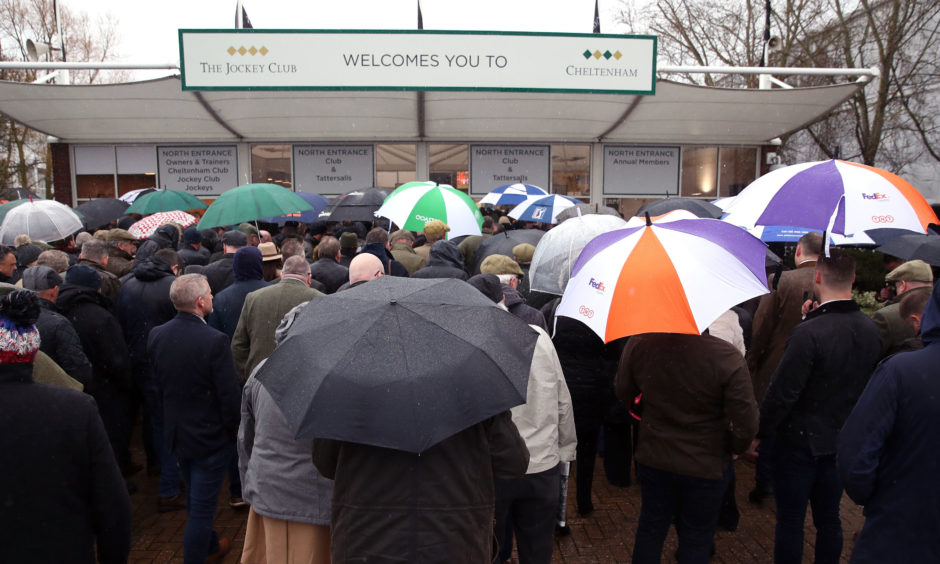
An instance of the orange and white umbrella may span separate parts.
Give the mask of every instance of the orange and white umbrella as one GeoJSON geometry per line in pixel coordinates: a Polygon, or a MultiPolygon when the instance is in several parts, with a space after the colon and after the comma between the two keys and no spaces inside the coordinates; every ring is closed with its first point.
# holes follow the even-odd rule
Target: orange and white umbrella
{"type": "Polygon", "coordinates": [[[682,219],[671,221],[651,222],[601,234],[586,245],[572,268],[571,276],[556,313],[582,321],[606,342],[634,334],[657,332],[699,334],[724,312],[737,304],[767,292],[765,267],[766,245],[737,227],[714,219],[682,219]]]}

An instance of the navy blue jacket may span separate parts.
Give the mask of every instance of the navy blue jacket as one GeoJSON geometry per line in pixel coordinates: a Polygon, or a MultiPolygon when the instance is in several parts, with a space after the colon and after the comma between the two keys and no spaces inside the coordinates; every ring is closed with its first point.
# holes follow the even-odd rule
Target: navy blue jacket
{"type": "Polygon", "coordinates": [[[201,459],[234,444],[240,419],[240,388],[236,375],[232,358],[229,339],[225,334],[210,327],[199,317],[191,313],[179,312],[175,318],[151,331],[148,343],[148,349],[154,374],[163,392],[165,427],[165,440],[175,455],[184,460],[201,459]]]}
{"type": "Polygon", "coordinates": [[[792,448],[807,448],[816,456],[835,454],[838,433],[865,387],[880,356],[881,338],[877,325],[851,300],[838,300],[825,303],[809,313],[792,331],[780,362],[773,376],[771,385],[760,409],[760,428],[758,436],[762,438],[775,433],[779,441],[792,448]]]}
{"type": "Polygon", "coordinates": [[[237,326],[245,299],[248,293],[271,285],[263,279],[263,268],[261,252],[255,247],[243,247],[236,252],[233,258],[232,266],[235,282],[214,296],[213,311],[207,318],[208,325],[223,332],[231,339],[237,326]]]}
{"type": "Polygon", "coordinates": [[[879,365],[840,433],[838,451],[838,465],[845,490],[856,503],[864,506],[865,523],[853,550],[851,562],[940,562],[940,490],[936,487],[940,468],[940,375],[937,370],[940,360],[940,288],[935,286],[922,319],[924,349],[900,353],[886,359],[879,365]]]}
{"type": "Polygon", "coordinates": [[[135,372],[148,369],[147,342],[150,331],[155,327],[168,321],[174,317],[176,312],[169,297],[169,289],[175,277],[169,264],[155,257],[140,262],[133,267],[132,274],[122,287],[117,304],[117,314],[134,367],[135,372]]]}

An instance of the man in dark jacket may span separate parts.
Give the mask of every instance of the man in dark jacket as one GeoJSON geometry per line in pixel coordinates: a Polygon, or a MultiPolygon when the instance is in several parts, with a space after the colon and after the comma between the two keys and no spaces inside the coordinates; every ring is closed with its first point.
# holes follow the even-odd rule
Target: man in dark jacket
{"type": "Polygon", "coordinates": [[[180,237],[180,232],[175,224],[165,224],[157,228],[153,234],[142,242],[138,248],[135,258],[135,263],[151,257],[159,250],[164,249],[168,249],[177,250],[180,237]]]}
{"type": "Polygon", "coordinates": [[[130,446],[132,421],[130,417],[131,367],[129,354],[118,321],[106,306],[110,305],[110,301],[100,293],[102,282],[99,273],[89,266],[77,265],[69,269],[58,297],[57,304],[65,316],[74,326],[93,369],[92,385],[86,386],[85,391],[94,397],[118,463],[123,469],[131,466],[130,446]]]}
{"type": "MultiPolygon", "coordinates": [[[[778,273],[771,285],[771,292],[762,296],[753,320],[751,344],[745,351],[756,400],[759,404],[763,401],[772,377],[783,355],[786,341],[794,327],[802,321],[801,307],[806,298],[813,293],[814,270],[823,241],[821,233],[809,232],[799,239],[794,257],[796,269],[778,273]]],[[[773,492],[772,464],[774,439],[771,435],[762,440],[755,475],[755,487],[749,494],[750,503],[759,504],[773,492]]]]}
{"type": "Polygon", "coordinates": [[[38,352],[39,336],[32,324],[38,315],[35,295],[21,290],[0,298],[0,326],[4,336],[0,341],[0,453],[0,477],[7,486],[0,495],[0,528],[3,538],[0,548],[0,562],[55,562],[117,564],[127,562],[130,546],[130,528],[131,514],[129,498],[92,397],[77,391],[35,383],[31,377],[34,355],[38,352]]]}
{"type": "Polygon", "coordinates": [[[310,269],[312,278],[322,283],[325,288],[325,293],[330,294],[335,293],[338,288],[349,281],[349,269],[339,263],[341,256],[340,242],[334,237],[325,235],[321,240],[318,246],[318,260],[311,265],[310,269]]]}
{"type": "Polygon", "coordinates": [[[494,254],[484,259],[480,266],[481,274],[495,274],[500,278],[505,299],[505,304],[508,310],[528,323],[536,325],[548,331],[544,316],[540,311],[527,305],[517,290],[520,278],[524,276],[524,272],[512,258],[504,255],[494,254]]]}
{"type": "Polygon", "coordinates": [[[923,349],[893,355],[879,365],[844,425],[839,436],[837,459],[841,478],[847,493],[857,503],[864,506],[865,523],[852,551],[851,563],[907,562],[940,562],[940,536],[936,517],[940,514],[940,498],[936,486],[937,470],[940,466],[940,381],[936,370],[940,362],[940,286],[934,288],[923,315],[923,349]]]}
{"type": "Polygon", "coordinates": [[[163,416],[162,393],[157,381],[152,373],[147,347],[147,340],[152,329],[172,319],[176,312],[169,297],[169,290],[178,270],[179,259],[176,252],[168,249],[161,249],[151,258],[142,261],[133,268],[131,278],[126,281],[119,296],[117,313],[132,362],[132,369],[143,397],[145,418],[144,433],[149,427],[160,472],[158,510],[167,511],[185,508],[185,499],[180,490],[176,458],[163,442],[163,416]]]}
{"type": "Polygon", "coordinates": [[[203,563],[208,556],[222,557],[230,548],[230,539],[219,537],[213,529],[213,522],[225,473],[235,449],[235,440],[240,418],[240,393],[231,356],[229,339],[225,334],[207,326],[204,317],[212,312],[212,295],[206,278],[199,274],[189,274],[175,279],[170,289],[170,297],[178,313],[173,319],[153,329],[148,340],[148,350],[155,375],[162,384],[165,420],[165,441],[177,457],[186,486],[187,524],[184,539],[184,562],[203,563]]]}
{"type": "Polygon", "coordinates": [[[404,277],[409,277],[408,271],[403,264],[395,260],[388,248],[388,233],[382,228],[378,227],[370,230],[366,236],[365,241],[359,252],[360,254],[365,253],[371,253],[381,260],[385,268],[385,275],[404,277]]]}
{"type": "Polygon", "coordinates": [[[361,444],[315,438],[313,445],[313,462],[323,476],[334,480],[332,503],[332,558],[334,562],[351,562],[368,560],[404,562],[491,562],[493,523],[495,505],[494,478],[515,478],[524,475],[528,464],[528,451],[507,411],[457,433],[419,454],[361,444]]]}
{"type": "Polygon", "coordinates": [[[37,292],[40,312],[36,325],[41,337],[40,348],[72,377],[80,382],[86,388],[92,385],[92,367],[83,350],[81,341],[73,326],[59,311],[55,304],[59,294],[59,288],[64,281],[51,267],[38,265],[25,270],[23,276],[23,288],[37,292]]]}
{"type": "Polygon", "coordinates": [[[638,564],[660,563],[664,539],[674,518],[678,518],[680,562],[708,562],[722,499],[728,482],[732,454],[745,451],[757,428],[757,409],[745,361],[735,346],[711,335],[650,333],[631,336],[625,346],[616,377],[616,393],[621,400],[631,401],[642,393],[642,412],[635,455],[642,496],[642,503],[632,561],[638,564]]]}
{"type": "Polygon", "coordinates": [[[211,263],[204,268],[203,273],[206,277],[214,294],[215,296],[234,282],[233,260],[235,252],[239,249],[247,245],[247,237],[243,232],[236,230],[231,230],[223,234],[222,239],[224,253],[221,258],[211,263]]]}
{"type": "Polygon", "coordinates": [[[263,279],[263,265],[261,252],[257,247],[245,246],[235,252],[232,263],[235,282],[220,292],[214,299],[213,310],[206,321],[210,326],[224,333],[231,339],[236,329],[245,299],[248,293],[271,285],[263,279]]]}
{"type": "Polygon", "coordinates": [[[209,251],[202,246],[202,236],[199,230],[195,226],[191,226],[183,231],[181,246],[178,253],[187,266],[192,265],[200,265],[204,266],[209,263],[210,255],[209,251]]]}
{"type": "Polygon", "coordinates": [[[815,561],[820,564],[838,562],[842,551],[842,528],[839,512],[842,490],[836,466],[836,442],[838,433],[868,381],[880,353],[881,341],[878,328],[850,297],[855,274],[855,260],[839,248],[831,248],[829,257],[819,256],[814,273],[814,289],[820,305],[806,303],[806,319],[794,328],[761,409],[759,439],[776,434],[773,474],[777,521],[774,553],[776,562],[802,562],[803,535],[807,504],[811,503],[816,530],[815,561]]]}
{"type": "Polygon", "coordinates": [[[101,285],[100,294],[109,300],[104,305],[113,313],[121,287],[120,279],[106,268],[110,258],[106,242],[96,239],[85,242],[82,246],[78,264],[86,266],[95,270],[101,278],[101,285]]]}
{"type": "Polygon", "coordinates": [[[426,266],[416,271],[412,276],[416,278],[454,278],[462,280],[468,280],[468,276],[463,264],[462,256],[457,245],[449,241],[441,240],[435,242],[431,247],[426,266]]]}

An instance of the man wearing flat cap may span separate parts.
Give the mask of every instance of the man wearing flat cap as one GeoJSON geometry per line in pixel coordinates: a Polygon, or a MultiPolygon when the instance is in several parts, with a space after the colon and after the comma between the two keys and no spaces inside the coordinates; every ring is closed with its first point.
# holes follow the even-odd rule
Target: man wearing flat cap
{"type": "Polygon", "coordinates": [[[505,305],[509,311],[529,324],[538,326],[547,331],[547,327],[544,316],[540,311],[527,305],[518,290],[519,281],[525,274],[517,262],[508,256],[496,254],[485,257],[480,266],[481,274],[494,274],[500,279],[505,300],[505,305]]]}
{"type": "Polygon", "coordinates": [[[913,329],[901,318],[899,309],[901,300],[904,294],[913,291],[921,291],[929,294],[932,288],[933,277],[931,267],[922,260],[913,260],[904,263],[894,269],[887,274],[885,280],[895,285],[897,296],[876,312],[872,316],[880,331],[882,340],[881,359],[901,350],[905,341],[915,336],[913,329]]]}
{"type": "Polygon", "coordinates": [[[107,237],[109,258],[107,262],[104,266],[109,271],[119,278],[126,276],[130,273],[134,263],[134,256],[137,249],[138,239],[125,229],[116,228],[108,231],[107,237]]]}
{"type": "Polygon", "coordinates": [[[414,248],[415,253],[427,261],[429,257],[430,250],[434,242],[444,239],[450,228],[447,224],[439,220],[433,220],[426,223],[424,227],[423,232],[426,238],[426,244],[414,248]]]}

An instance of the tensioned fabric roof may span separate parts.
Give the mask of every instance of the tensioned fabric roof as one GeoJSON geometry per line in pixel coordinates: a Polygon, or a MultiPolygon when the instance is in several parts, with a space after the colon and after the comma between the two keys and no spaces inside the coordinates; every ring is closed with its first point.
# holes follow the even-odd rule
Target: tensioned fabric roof
{"type": "Polygon", "coordinates": [[[0,82],[0,113],[37,130],[71,143],[261,142],[412,141],[468,142],[473,141],[710,144],[762,144],[816,121],[863,86],[860,82],[824,87],[762,90],[701,87],[657,80],[655,96],[589,94],[463,91],[459,92],[369,91],[183,91],[178,75],[149,81],[100,85],[58,85],[0,82]]]}

